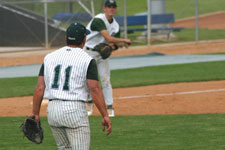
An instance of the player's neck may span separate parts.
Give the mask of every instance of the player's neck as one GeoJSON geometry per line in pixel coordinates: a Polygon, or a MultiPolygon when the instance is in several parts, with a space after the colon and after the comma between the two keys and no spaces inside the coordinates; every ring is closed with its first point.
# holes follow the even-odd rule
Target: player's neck
{"type": "Polygon", "coordinates": [[[77,48],[81,48],[82,49],[83,48],[83,44],[81,45],[67,45],[68,47],[77,48]]]}
{"type": "Polygon", "coordinates": [[[112,22],[113,18],[113,16],[105,14],[106,17],[109,22],[112,22]]]}

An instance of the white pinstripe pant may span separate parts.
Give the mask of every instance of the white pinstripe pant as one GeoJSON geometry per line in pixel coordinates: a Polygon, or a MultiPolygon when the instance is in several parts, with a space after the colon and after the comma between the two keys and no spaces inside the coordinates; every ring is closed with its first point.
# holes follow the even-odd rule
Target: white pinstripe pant
{"type": "Polygon", "coordinates": [[[110,74],[109,59],[102,59],[99,53],[95,51],[87,50],[86,51],[90,56],[96,60],[97,64],[98,72],[101,82],[103,92],[106,105],[113,105],[113,93],[112,86],[110,80],[110,74]]]}
{"type": "Polygon", "coordinates": [[[86,107],[84,102],[78,101],[69,101],[51,100],[53,101],[49,101],[48,108],[47,107],[48,117],[48,121],[58,148],[58,150],[89,150],[90,144],[90,130],[87,112],[86,107]]]}

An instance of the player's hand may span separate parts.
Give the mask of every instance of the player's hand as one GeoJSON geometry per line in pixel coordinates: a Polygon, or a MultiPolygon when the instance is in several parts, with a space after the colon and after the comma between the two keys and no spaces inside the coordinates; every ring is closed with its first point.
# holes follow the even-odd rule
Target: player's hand
{"type": "Polygon", "coordinates": [[[127,39],[125,39],[124,42],[129,45],[131,44],[131,40],[127,39]]]}
{"type": "Polygon", "coordinates": [[[106,118],[105,116],[102,120],[102,130],[105,131],[105,127],[107,127],[106,136],[107,136],[111,133],[112,129],[112,125],[110,120],[108,116],[106,118]]]}
{"type": "Polygon", "coordinates": [[[128,39],[123,39],[123,42],[116,43],[117,46],[121,48],[123,47],[128,48],[129,46],[130,44],[131,46],[131,41],[128,39]]]}
{"type": "Polygon", "coordinates": [[[35,115],[33,114],[28,117],[32,118],[38,122],[40,121],[40,116],[39,115],[35,115]]]}

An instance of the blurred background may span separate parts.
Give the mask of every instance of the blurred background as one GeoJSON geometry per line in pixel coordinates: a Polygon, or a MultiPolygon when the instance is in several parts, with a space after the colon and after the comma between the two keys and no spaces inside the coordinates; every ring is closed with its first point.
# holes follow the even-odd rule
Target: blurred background
{"type": "MultiPolygon", "coordinates": [[[[219,0],[138,0],[117,0],[117,8],[116,19],[121,26],[121,36],[131,39],[135,45],[145,45],[149,44],[153,45],[157,44],[179,42],[194,41],[225,39],[225,1],[219,0]]],[[[96,14],[103,12],[104,0],[0,0],[0,47],[28,47],[42,47],[46,48],[63,46],[65,43],[65,29],[73,22],[80,22],[86,25],[96,14]]]]}

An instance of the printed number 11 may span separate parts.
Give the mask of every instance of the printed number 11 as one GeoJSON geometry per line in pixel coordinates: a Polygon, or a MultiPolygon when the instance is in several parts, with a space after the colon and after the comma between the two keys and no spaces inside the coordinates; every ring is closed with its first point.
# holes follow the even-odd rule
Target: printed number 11
{"type": "MultiPolygon", "coordinates": [[[[54,76],[54,81],[51,87],[51,88],[56,89],[58,89],[59,85],[58,83],[61,69],[62,66],[61,65],[57,65],[54,70],[55,75],[54,76]]],[[[69,80],[71,72],[71,68],[73,67],[69,66],[65,69],[65,79],[63,87],[63,90],[69,90],[69,80]]]]}

